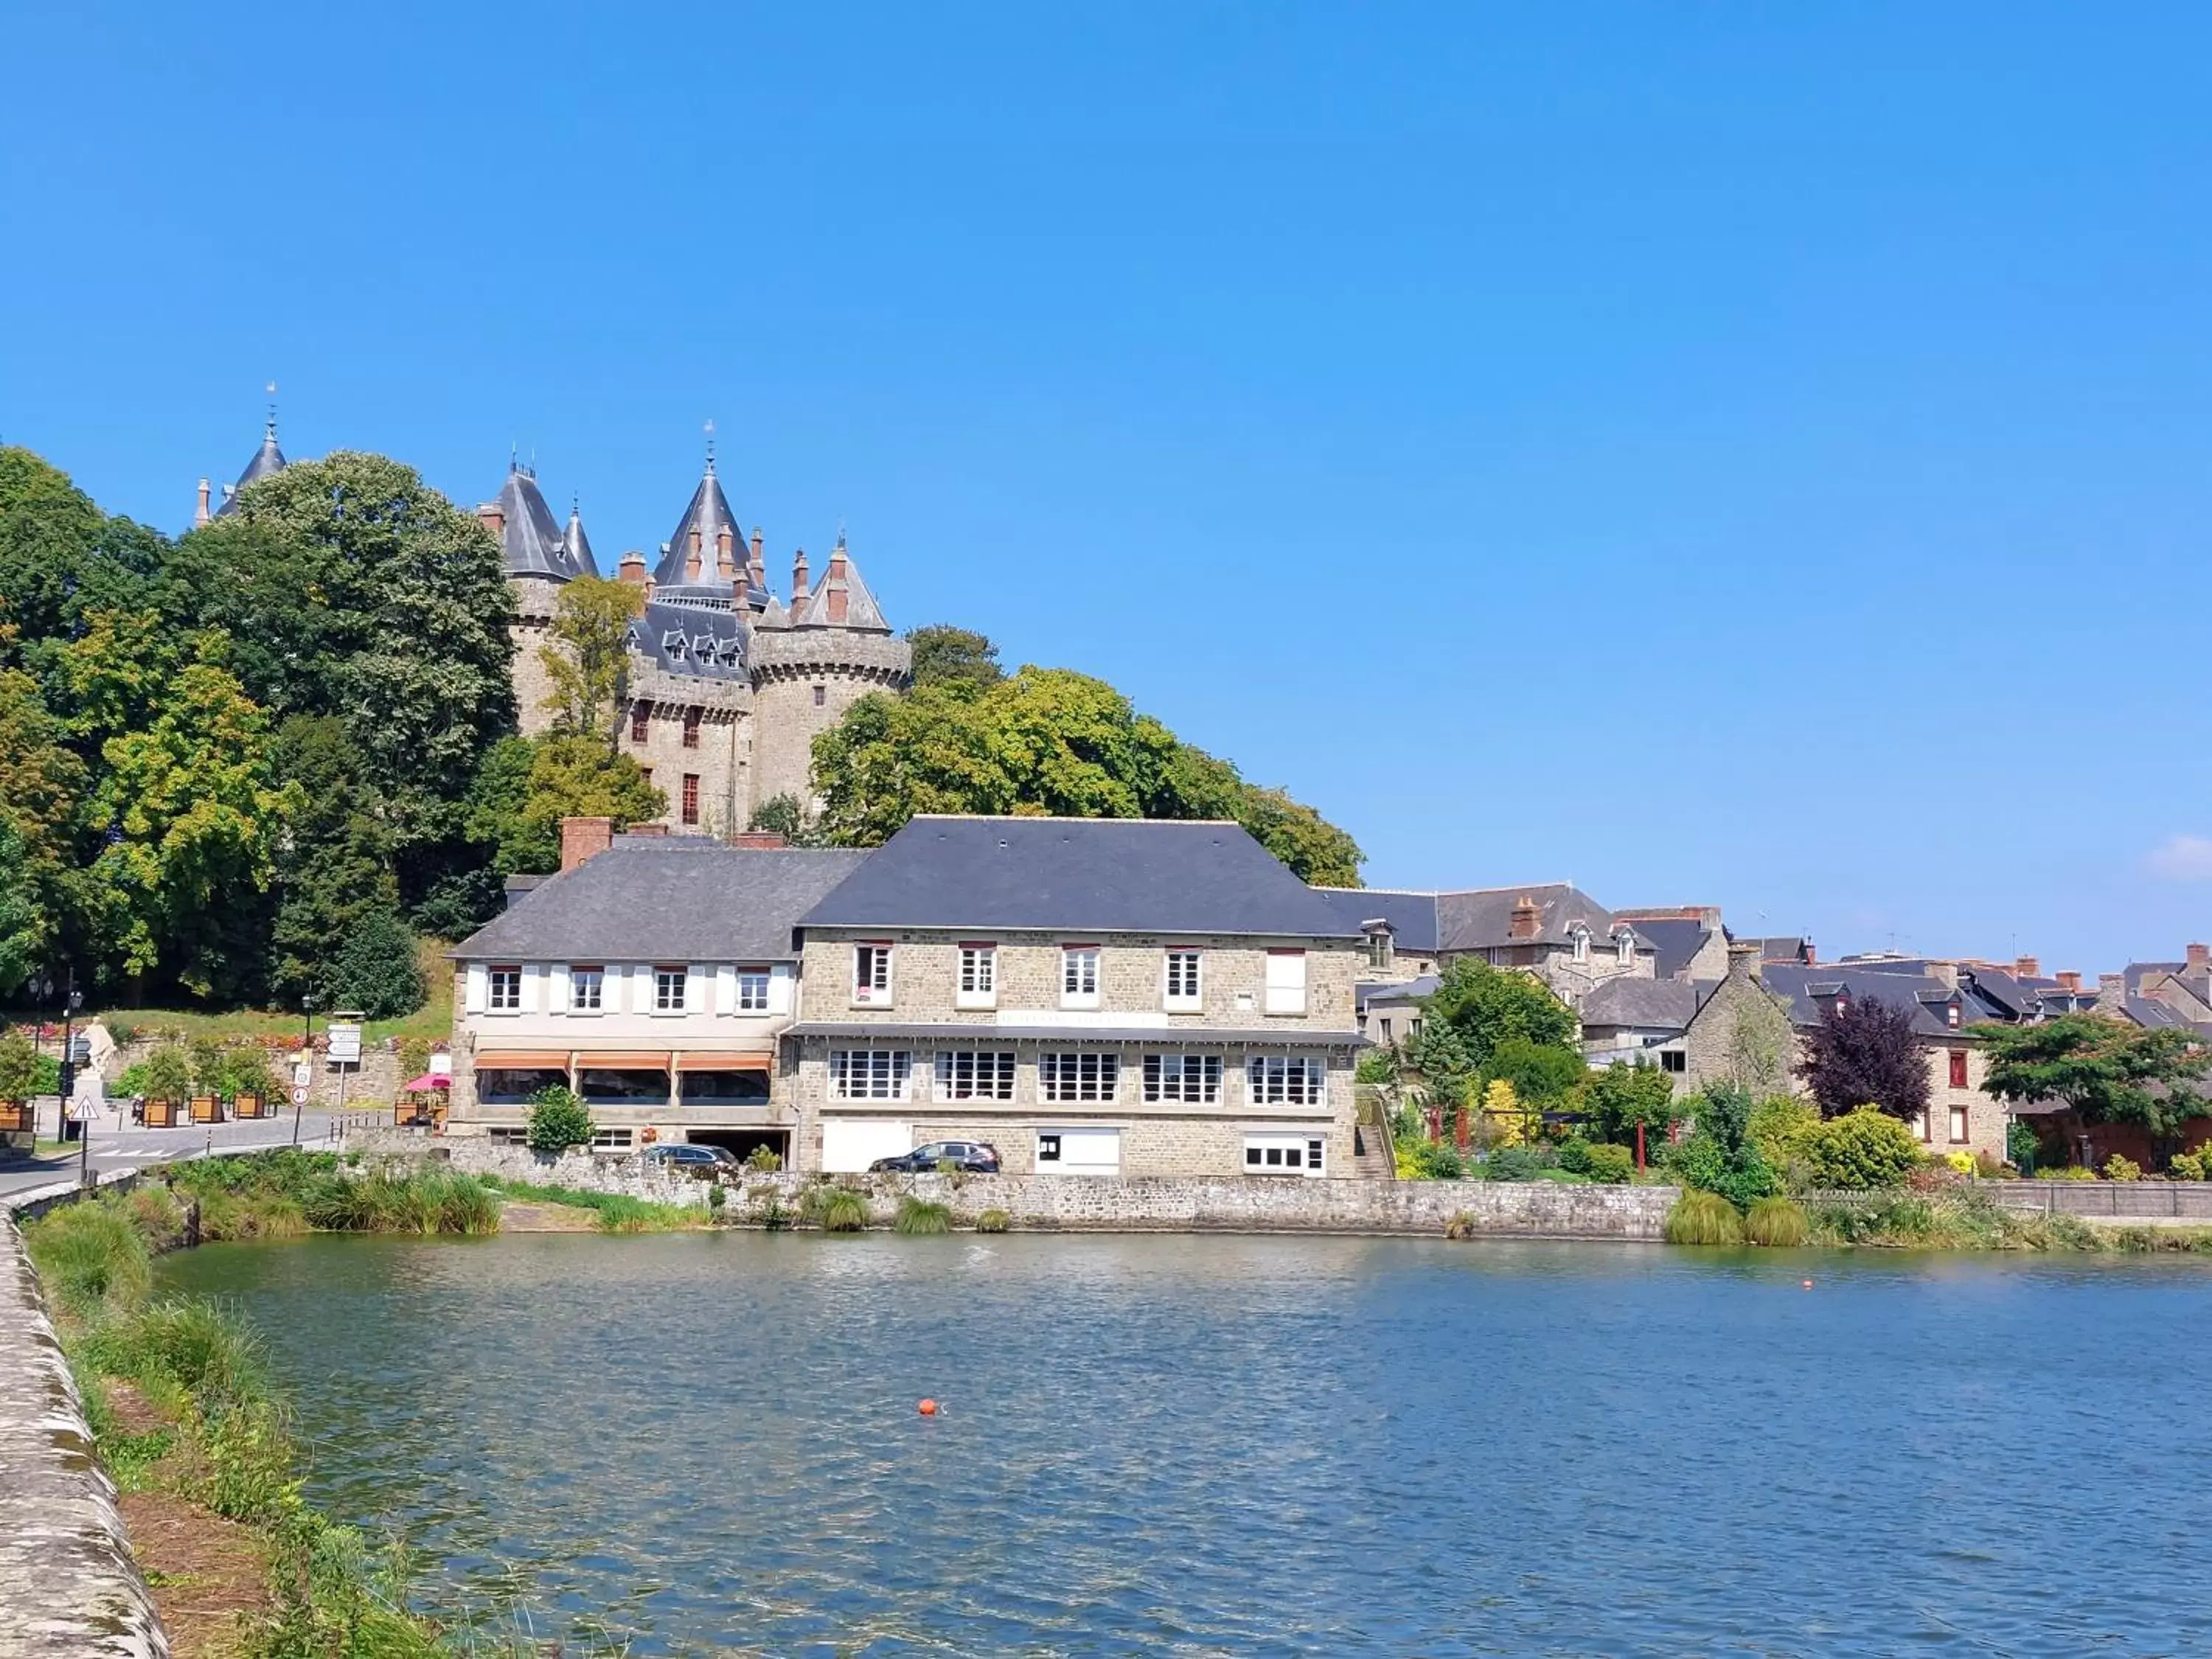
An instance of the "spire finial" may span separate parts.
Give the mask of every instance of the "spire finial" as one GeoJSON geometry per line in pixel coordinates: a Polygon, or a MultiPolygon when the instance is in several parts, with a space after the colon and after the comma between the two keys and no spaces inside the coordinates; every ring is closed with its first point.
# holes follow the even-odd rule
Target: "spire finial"
{"type": "Polygon", "coordinates": [[[836,546],[839,550],[843,550],[846,546],[846,530],[845,522],[841,517],[838,523],[836,546]]]}
{"type": "Polygon", "coordinates": [[[711,477],[715,472],[714,421],[710,418],[706,421],[704,427],[706,441],[706,456],[705,471],[711,477]]]}
{"type": "Polygon", "coordinates": [[[511,440],[510,447],[510,473],[519,471],[519,441],[511,440]]]}
{"type": "Polygon", "coordinates": [[[277,385],[273,380],[266,385],[266,392],[269,398],[265,436],[271,442],[276,441],[277,425],[277,407],[276,404],[277,385]]]}

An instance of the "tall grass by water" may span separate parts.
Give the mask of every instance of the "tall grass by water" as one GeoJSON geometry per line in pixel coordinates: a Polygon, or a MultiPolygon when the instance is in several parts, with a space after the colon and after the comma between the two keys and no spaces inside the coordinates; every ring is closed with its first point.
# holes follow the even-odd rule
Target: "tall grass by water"
{"type": "Polygon", "coordinates": [[[951,1231],[951,1211],[945,1204],[908,1196],[902,1199],[893,1223],[893,1231],[908,1236],[932,1236],[947,1234],[951,1231]]]}
{"type": "Polygon", "coordinates": [[[1732,1203],[1717,1194],[1692,1189],[1685,1191],[1666,1216],[1662,1232],[1667,1243],[1680,1245],[1738,1245],[1745,1242],[1743,1218],[1732,1203]]]}
{"type": "Polygon", "coordinates": [[[556,1184],[542,1184],[490,1176],[479,1177],[483,1186],[495,1194],[592,1211],[599,1231],[613,1233],[663,1231],[703,1224],[702,1212],[686,1206],[653,1202],[623,1194],[601,1193],[556,1184]]]}
{"type": "Polygon", "coordinates": [[[296,1235],[307,1230],[421,1235],[485,1235],[498,1231],[498,1205],[495,1195],[478,1180],[438,1166],[374,1165],[356,1168],[336,1154],[285,1149],[269,1153],[195,1160],[169,1167],[165,1176],[174,1191],[197,1204],[200,1237],[208,1242],[296,1235]]]}

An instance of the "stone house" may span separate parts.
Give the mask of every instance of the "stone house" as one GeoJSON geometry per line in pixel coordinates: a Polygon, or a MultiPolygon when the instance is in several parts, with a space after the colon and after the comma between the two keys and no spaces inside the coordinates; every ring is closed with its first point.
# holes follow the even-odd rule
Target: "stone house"
{"type": "Polygon", "coordinates": [[[1569,884],[1437,891],[1316,888],[1365,944],[1358,976],[1365,983],[1395,983],[1437,972],[1454,960],[1468,957],[1530,973],[1571,1006],[1608,978],[1656,976],[1658,951],[1631,922],[1607,910],[1569,884]]]}
{"type": "Polygon", "coordinates": [[[798,1168],[847,1171],[936,1139],[981,1139],[997,1147],[1009,1172],[1080,1176],[1349,1176],[1354,1165],[1354,981],[1364,956],[1364,936],[1234,823],[925,817],[914,819],[804,916],[799,1018],[785,1036],[783,1064],[799,1127],[798,1168]]]}

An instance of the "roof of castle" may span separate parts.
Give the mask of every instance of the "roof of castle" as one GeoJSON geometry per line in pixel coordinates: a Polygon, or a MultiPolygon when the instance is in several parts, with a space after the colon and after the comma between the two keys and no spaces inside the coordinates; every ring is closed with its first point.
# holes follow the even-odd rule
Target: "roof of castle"
{"type": "Polygon", "coordinates": [[[238,494],[249,485],[283,470],[289,464],[278,444],[275,416],[272,413],[266,425],[261,446],[233,486],[226,491],[223,501],[216,510],[216,517],[234,512],[238,494]]]}
{"type": "Polygon", "coordinates": [[[888,633],[891,631],[875,599],[860,575],[841,532],[830,560],[805,605],[793,620],[795,627],[838,627],[858,631],[888,633]],[[833,595],[844,594],[844,614],[841,618],[833,616],[833,595]]]}
{"type": "MultiPolygon", "coordinates": [[[[532,470],[513,461],[495,501],[501,516],[500,539],[506,570],[510,576],[540,576],[563,582],[579,575],[597,574],[595,565],[574,562],[562,531],[540,491],[532,470]]],[[[580,538],[580,522],[575,527],[580,538]]]]}
{"type": "Polygon", "coordinates": [[[702,477],[675,530],[665,544],[653,578],[659,587],[682,587],[689,584],[688,565],[692,532],[698,532],[702,553],[702,578],[716,565],[720,532],[726,529],[732,538],[733,560],[741,566],[745,559],[744,539],[717,476],[710,455],[702,477]]]}
{"type": "Polygon", "coordinates": [[[672,675],[716,679],[748,679],[747,631],[743,619],[726,605],[719,609],[664,602],[656,595],[630,627],[631,644],[652,666],[672,675]]]}
{"type": "Polygon", "coordinates": [[[572,504],[572,512],[562,537],[563,551],[574,574],[596,577],[599,574],[594,555],[576,507],[572,504]]]}

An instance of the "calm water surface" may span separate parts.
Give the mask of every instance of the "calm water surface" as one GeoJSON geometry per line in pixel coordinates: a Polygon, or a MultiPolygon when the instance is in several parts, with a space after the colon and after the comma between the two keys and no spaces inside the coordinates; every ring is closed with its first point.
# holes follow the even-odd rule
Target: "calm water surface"
{"type": "Polygon", "coordinates": [[[1705,1258],[1651,1248],[1276,1238],[869,1238],[739,1235],[428,1242],[343,1239],[204,1248],[166,1264],[174,1285],[234,1297],[265,1333],[315,1449],[317,1495],[347,1519],[406,1533],[446,1613],[519,1604],[544,1632],[605,1625],[638,1654],[1232,1651],[1291,1654],[2050,1654],[2212,1652],[2212,1454],[2202,1403],[2212,1373],[2212,1273],[2195,1263],[2075,1266],[2002,1259],[1705,1258]]]}

